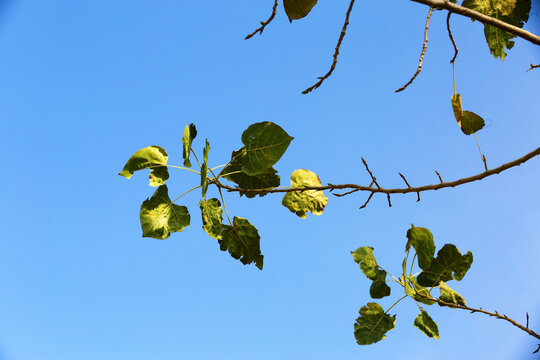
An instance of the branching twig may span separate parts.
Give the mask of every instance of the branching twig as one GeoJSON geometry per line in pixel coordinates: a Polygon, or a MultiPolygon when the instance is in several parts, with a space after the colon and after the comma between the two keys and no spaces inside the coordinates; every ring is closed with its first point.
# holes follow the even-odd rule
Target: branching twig
{"type": "Polygon", "coordinates": [[[491,312],[481,309],[470,308],[470,307],[463,305],[459,305],[451,303],[446,302],[439,299],[432,298],[430,299],[437,302],[441,306],[445,306],[453,308],[457,308],[470,311],[472,313],[476,313],[476,312],[485,314],[508,322],[529,334],[530,335],[540,340],[540,335],[535,332],[527,327],[520,324],[518,322],[503,314],[498,313],[497,311],[491,312]]]}
{"type": "Polygon", "coordinates": [[[265,28],[274,18],[277,13],[277,9],[279,2],[279,0],[275,0],[271,16],[265,21],[261,21],[261,27],[258,28],[254,31],[245,37],[245,40],[249,39],[258,33],[261,34],[265,28]]]}
{"type": "Polygon", "coordinates": [[[349,189],[359,191],[366,191],[376,193],[383,193],[388,195],[400,193],[400,194],[415,193],[454,187],[481,180],[488,177],[502,172],[513,167],[518,166],[539,155],[540,155],[540,147],[517,159],[497,167],[469,177],[463,178],[453,181],[421,186],[417,187],[403,188],[386,189],[379,186],[370,170],[369,172],[375,185],[365,186],[354,184],[340,184],[342,185],[329,184],[325,186],[318,186],[291,188],[255,189],[241,189],[225,185],[221,183],[216,184],[217,186],[232,192],[237,192],[252,193],[256,194],[261,193],[286,193],[296,191],[301,191],[314,190],[319,191],[328,190],[349,189]]]}
{"type": "Polygon", "coordinates": [[[437,175],[439,179],[441,184],[442,184],[444,183],[441,176],[437,170],[435,170],[435,172],[437,175]]]}
{"type": "Polygon", "coordinates": [[[455,52],[453,57],[450,62],[453,65],[458,54],[459,49],[458,48],[453,37],[453,35],[450,26],[450,20],[451,12],[448,12],[447,18],[446,21],[448,34],[451,41],[453,45],[455,52]]]}
{"type": "Polygon", "coordinates": [[[498,19],[458,5],[453,3],[448,0],[410,0],[419,3],[438,9],[445,9],[452,13],[458,14],[480,22],[486,25],[490,25],[494,27],[505,31],[515,35],[536,45],[540,45],[540,36],[536,35],[518,27],[498,19]]]}
{"type": "Polygon", "coordinates": [[[337,64],[338,58],[339,53],[341,45],[346,33],[347,28],[349,24],[349,18],[355,2],[355,0],[350,0],[349,8],[346,13],[346,18],[342,28],[342,30],[337,44],[335,50],[333,57],[333,61],[329,71],[324,76],[320,77],[318,82],[312,86],[302,92],[302,94],[307,94],[320,86],[327,78],[331,76],[337,64]]]}
{"type": "Polygon", "coordinates": [[[419,61],[418,67],[415,73],[409,81],[403,86],[397,90],[395,90],[396,93],[405,90],[415,79],[419,74],[421,71],[423,64],[423,60],[425,53],[427,49],[428,37],[428,31],[430,19],[433,11],[433,7],[430,7],[427,17],[426,22],[424,34],[424,40],[422,50],[419,61]]]}
{"type": "Polygon", "coordinates": [[[530,67],[527,71],[527,72],[534,69],[539,68],[540,68],[540,64],[534,65],[535,64],[530,64],[530,67]]]}

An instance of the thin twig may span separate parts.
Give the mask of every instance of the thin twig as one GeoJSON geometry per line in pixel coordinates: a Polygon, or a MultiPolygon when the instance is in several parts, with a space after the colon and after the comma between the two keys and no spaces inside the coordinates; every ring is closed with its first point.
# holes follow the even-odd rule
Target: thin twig
{"type": "Polygon", "coordinates": [[[261,21],[261,27],[258,28],[254,31],[245,37],[245,40],[249,39],[258,33],[262,35],[262,33],[265,28],[274,18],[277,13],[277,9],[279,2],[279,0],[275,0],[271,16],[265,21],[261,21]]]}
{"type": "Polygon", "coordinates": [[[373,196],[374,194],[375,193],[371,192],[367,200],[366,201],[359,209],[362,209],[366,207],[373,196]]]}
{"type": "Polygon", "coordinates": [[[437,170],[435,170],[435,172],[437,175],[439,179],[441,184],[442,184],[444,183],[441,176],[437,170]]]}
{"type": "Polygon", "coordinates": [[[372,184],[371,182],[370,188],[374,183],[377,187],[377,188],[381,189],[380,185],[377,183],[376,179],[373,174],[370,170],[367,163],[363,157],[361,157],[361,159],[367,171],[372,179],[372,184]]]}
{"type": "Polygon", "coordinates": [[[400,177],[403,179],[406,184],[408,188],[412,188],[411,187],[403,174],[399,173],[400,177]]]}
{"type": "Polygon", "coordinates": [[[396,93],[405,90],[415,79],[419,74],[421,71],[423,64],[423,60],[425,53],[427,49],[428,37],[428,31],[430,19],[433,11],[433,7],[430,7],[429,10],[426,21],[425,29],[424,34],[424,40],[422,50],[419,61],[418,67],[415,73],[409,81],[403,86],[397,90],[395,90],[396,93]]]}
{"type": "Polygon", "coordinates": [[[338,58],[339,53],[341,45],[346,33],[347,28],[349,24],[349,18],[355,2],[355,0],[350,0],[349,8],[346,13],[346,17],[337,43],[333,57],[333,61],[329,71],[323,76],[318,78],[319,80],[317,83],[302,92],[302,94],[307,94],[316,89],[328,78],[330,77],[334,70],[337,64],[338,58]]]}
{"type": "Polygon", "coordinates": [[[488,171],[487,162],[486,158],[482,152],[480,146],[476,133],[474,133],[477,144],[481,157],[482,160],[484,164],[485,170],[488,171]]]}
{"type": "Polygon", "coordinates": [[[451,41],[453,45],[454,49],[455,52],[453,57],[450,62],[450,63],[454,64],[456,58],[459,50],[453,37],[453,35],[450,26],[450,17],[452,13],[450,12],[449,11],[447,17],[446,21],[448,34],[451,41]]]}
{"type": "MultiPolygon", "coordinates": [[[[478,181],[493,175],[498,174],[513,167],[518,166],[539,155],[540,155],[540,147],[517,159],[499,166],[475,175],[448,182],[442,182],[439,184],[434,184],[408,188],[402,188],[386,189],[381,187],[375,182],[376,187],[370,186],[365,186],[354,184],[340,184],[342,185],[331,184],[324,186],[299,187],[295,188],[290,187],[286,188],[262,189],[242,189],[229,186],[219,183],[215,185],[232,192],[255,193],[285,193],[297,191],[317,190],[315,191],[333,190],[356,189],[359,191],[364,191],[378,193],[383,193],[387,195],[401,193],[399,194],[413,193],[450,188],[473,182],[478,181]]],[[[372,174],[370,175],[374,178],[372,174]]]]}
{"type": "Polygon", "coordinates": [[[540,46],[540,36],[536,35],[518,27],[510,24],[506,22],[459,5],[455,4],[448,0],[410,0],[419,3],[438,9],[444,9],[455,14],[461,15],[480,22],[486,25],[490,25],[496,28],[503,30],[532,43],[540,46]]]}
{"type": "Polygon", "coordinates": [[[534,65],[535,64],[530,64],[530,67],[527,71],[527,72],[534,69],[539,68],[540,68],[540,64],[534,65]]]}

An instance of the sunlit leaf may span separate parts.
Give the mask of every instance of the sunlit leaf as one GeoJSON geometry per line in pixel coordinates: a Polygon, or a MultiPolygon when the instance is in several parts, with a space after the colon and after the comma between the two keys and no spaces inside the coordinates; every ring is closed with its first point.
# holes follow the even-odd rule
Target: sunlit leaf
{"type": "Polygon", "coordinates": [[[376,303],[369,303],[360,309],[360,316],[356,321],[354,328],[354,334],[358,344],[361,345],[367,345],[372,344],[384,339],[386,337],[386,333],[395,327],[396,316],[391,316],[385,313],[380,305],[376,303]]]}
{"type": "MultiPolygon", "coordinates": [[[[306,212],[311,212],[315,215],[321,215],[324,211],[324,207],[327,205],[328,199],[321,190],[307,190],[303,191],[298,191],[288,192],[284,197],[281,203],[292,212],[296,213],[300,217],[305,219],[307,216],[306,212]]],[[[322,186],[319,177],[315,173],[308,170],[298,169],[293,172],[291,176],[291,187],[296,188],[322,186]]]]}
{"type": "Polygon", "coordinates": [[[222,233],[224,226],[222,223],[222,213],[223,211],[220,203],[218,199],[214,198],[206,200],[207,201],[202,200],[198,203],[201,210],[203,224],[203,228],[207,234],[216,239],[221,240],[222,238],[222,233]]]}
{"type": "MultiPolygon", "coordinates": [[[[531,0],[465,0],[461,6],[467,7],[489,16],[508,23],[517,27],[522,28],[528,20],[531,7],[531,0]]],[[[505,49],[511,49],[514,45],[514,41],[510,40],[517,36],[490,25],[485,25],[484,30],[486,41],[492,54],[495,58],[499,57],[502,61],[507,56],[505,49]]]]}
{"type": "Polygon", "coordinates": [[[459,94],[454,94],[451,99],[453,111],[457,122],[458,122],[459,125],[463,116],[463,111],[462,106],[461,95],[459,94]]]}
{"type": "Polygon", "coordinates": [[[195,138],[197,134],[197,131],[195,126],[193,123],[185,126],[183,137],[182,139],[183,147],[183,152],[184,166],[189,167],[193,166],[192,165],[189,158],[190,157],[191,147],[192,143],[195,138]]]}
{"type": "Polygon", "coordinates": [[[127,162],[119,175],[123,176],[128,179],[131,178],[135,171],[146,169],[153,169],[150,175],[150,186],[158,186],[163,184],[168,178],[168,172],[165,166],[167,164],[168,156],[165,150],[158,146],[151,146],[142,149],[133,154],[127,162]]]}
{"type": "Polygon", "coordinates": [[[376,259],[373,254],[373,247],[360,247],[355,251],[350,253],[354,256],[353,257],[354,261],[360,265],[360,268],[365,275],[367,277],[372,280],[376,279],[379,271],[376,259]]]}
{"type": "MultiPolygon", "coordinates": [[[[280,184],[280,177],[277,172],[273,167],[269,167],[263,172],[259,174],[251,176],[246,174],[242,171],[246,158],[244,148],[233,152],[231,158],[231,162],[221,171],[225,178],[236,183],[240,189],[268,189],[278,187],[280,184]]],[[[240,191],[240,195],[245,195],[249,198],[254,198],[256,195],[263,196],[267,194],[263,192],[255,194],[253,193],[240,191]]]]}
{"type": "Polygon", "coordinates": [[[352,253],[355,262],[359,264],[362,271],[368,278],[373,281],[369,291],[372,298],[376,298],[378,299],[390,295],[391,289],[386,283],[386,271],[380,270],[373,254],[373,247],[361,247],[352,253]]]}
{"type": "Polygon", "coordinates": [[[154,167],[149,176],[149,178],[150,186],[157,187],[162,185],[168,180],[169,176],[168,168],[165,166],[154,167]]]}
{"type": "Polygon", "coordinates": [[[442,281],[440,283],[440,295],[439,299],[445,302],[458,305],[465,305],[465,301],[463,297],[458,293],[452,289],[442,281]]]}
{"type": "Polygon", "coordinates": [[[208,180],[207,176],[208,170],[208,155],[210,148],[208,140],[206,140],[206,144],[204,149],[203,152],[203,163],[201,166],[201,179],[202,197],[206,199],[206,194],[208,186],[208,180]]]}
{"type": "Polygon", "coordinates": [[[416,318],[414,322],[414,326],[421,330],[425,334],[430,338],[434,338],[438,340],[440,339],[439,334],[437,323],[432,319],[426,311],[422,309],[420,313],[416,318]]]}
{"type": "Polygon", "coordinates": [[[412,275],[409,279],[409,280],[412,284],[414,288],[414,293],[413,298],[417,301],[427,305],[432,305],[437,302],[429,299],[425,297],[427,297],[431,298],[432,297],[430,292],[429,289],[424,287],[419,284],[418,283],[417,278],[413,276],[412,275]]]}
{"type": "Polygon", "coordinates": [[[420,285],[430,287],[438,285],[440,281],[448,281],[454,279],[459,281],[463,278],[473,262],[473,256],[470,251],[464,255],[462,255],[454,244],[446,244],[439,251],[436,258],[432,262],[428,270],[425,270],[420,273],[417,279],[420,285]]]}
{"type": "Polygon", "coordinates": [[[405,294],[409,296],[413,296],[414,295],[414,291],[411,286],[410,286],[408,277],[406,271],[407,262],[407,258],[405,258],[402,263],[402,276],[401,278],[403,282],[405,294]]]}
{"type": "Polygon", "coordinates": [[[220,244],[220,249],[224,251],[228,250],[230,254],[233,258],[238,259],[244,264],[254,263],[261,271],[263,267],[263,256],[260,251],[260,237],[256,228],[246,219],[238,217],[234,217],[233,222],[233,226],[228,225],[224,225],[224,229],[222,233],[222,239],[218,240],[220,244]]]}
{"type": "Polygon", "coordinates": [[[317,0],[284,0],[284,7],[287,15],[290,21],[303,18],[308,15],[312,8],[317,4],[317,0]]]}
{"type": "Polygon", "coordinates": [[[242,141],[244,145],[243,154],[245,158],[242,170],[246,175],[255,175],[260,174],[275,164],[284,154],[293,138],[288,135],[281,127],[271,122],[262,122],[253,124],[246,129],[242,135],[242,141]]]}
{"type": "Polygon", "coordinates": [[[420,227],[416,227],[413,225],[407,232],[407,236],[408,240],[406,246],[406,251],[410,251],[409,250],[411,246],[415,249],[418,259],[418,263],[420,268],[425,270],[429,268],[433,259],[435,252],[435,246],[432,233],[428,229],[420,227]]]}
{"type": "Polygon", "coordinates": [[[177,205],[172,203],[168,195],[168,190],[166,185],[161,185],[156,191],[151,198],[144,201],[141,207],[140,214],[140,220],[143,233],[143,237],[149,237],[157,239],[165,239],[169,237],[171,233],[181,231],[190,224],[190,216],[186,207],[177,205]]]}

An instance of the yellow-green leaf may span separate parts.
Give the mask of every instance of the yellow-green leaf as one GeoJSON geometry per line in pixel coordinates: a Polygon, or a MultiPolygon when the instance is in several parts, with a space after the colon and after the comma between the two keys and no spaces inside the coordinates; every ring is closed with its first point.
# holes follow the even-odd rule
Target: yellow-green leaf
{"type": "Polygon", "coordinates": [[[414,326],[416,327],[430,338],[434,338],[438,340],[440,339],[439,334],[437,323],[432,319],[426,311],[422,309],[420,313],[416,318],[414,322],[414,326]]]}
{"type": "Polygon", "coordinates": [[[300,19],[308,15],[312,8],[317,4],[317,0],[284,0],[284,5],[285,11],[290,21],[300,19]]]}
{"type": "Polygon", "coordinates": [[[183,152],[184,166],[188,167],[192,167],[189,157],[190,157],[191,147],[192,143],[195,138],[197,134],[196,126],[192,123],[185,126],[184,132],[182,140],[183,146],[183,152]]]}
{"type": "Polygon", "coordinates": [[[358,344],[361,345],[367,345],[372,344],[384,339],[387,332],[391,330],[395,327],[396,316],[391,316],[385,313],[380,305],[376,303],[369,303],[360,309],[360,316],[354,325],[354,334],[358,344]]]}
{"type": "Polygon", "coordinates": [[[452,289],[447,285],[446,285],[444,281],[440,281],[440,295],[439,299],[445,302],[458,305],[465,305],[465,301],[463,297],[458,293],[452,289]]]}
{"type": "MultiPolygon", "coordinates": [[[[315,215],[321,215],[324,211],[325,206],[327,205],[328,199],[321,190],[307,190],[303,191],[298,191],[288,192],[284,197],[282,201],[283,205],[300,217],[304,219],[307,218],[307,212],[311,212],[315,215]]],[[[293,172],[291,176],[291,188],[314,187],[321,186],[321,182],[317,174],[311,171],[303,169],[298,169],[293,172]]]]}
{"type": "Polygon", "coordinates": [[[167,163],[168,155],[164,149],[158,146],[149,146],[138,151],[130,157],[123,169],[119,174],[120,175],[128,179],[132,177],[135,171],[146,169],[154,169],[150,175],[150,186],[158,186],[164,183],[168,178],[168,173],[167,168],[163,169],[167,163]]]}

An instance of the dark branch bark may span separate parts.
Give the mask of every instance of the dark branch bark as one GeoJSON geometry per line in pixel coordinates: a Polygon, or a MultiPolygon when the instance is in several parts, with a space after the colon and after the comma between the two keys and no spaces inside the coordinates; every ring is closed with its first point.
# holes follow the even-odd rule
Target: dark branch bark
{"type": "Polygon", "coordinates": [[[274,18],[277,13],[277,9],[279,2],[279,0],[275,0],[271,15],[266,21],[261,21],[261,27],[257,28],[256,30],[249,34],[245,37],[245,40],[249,39],[258,33],[261,34],[265,28],[274,18]]]}
{"type": "Polygon", "coordinates": [[[540,155],[540,147],[531,152],[513,161],[504,164],[496,168],[469,177],[463,178],[453,181],[415,187],[387,189],[379,186],[370,170],[372,181],[370,186],[365,186],[354,184],[340,184],[342,185],[329,184],[326,186],[302,187],[298,188],[280,188],[258,189],[242,189],[225,185],[218,181],[211,181],[218,186],[232,192],[237,192],[252,193],[256,194],[261,193],[286,193],[296,191],[316,190],[320,191],[325,190],[346,190],[365,191],[375,193],[385,193],[388,197],[392,194],[420,193],[421,192],[446,188],[450,188],[473,182],[478,181],[493,175],[498,174],[513,167],[518,166],[539,155],[540,155]],[[375,184],[375,187],[371,186],[375,184]]]}

